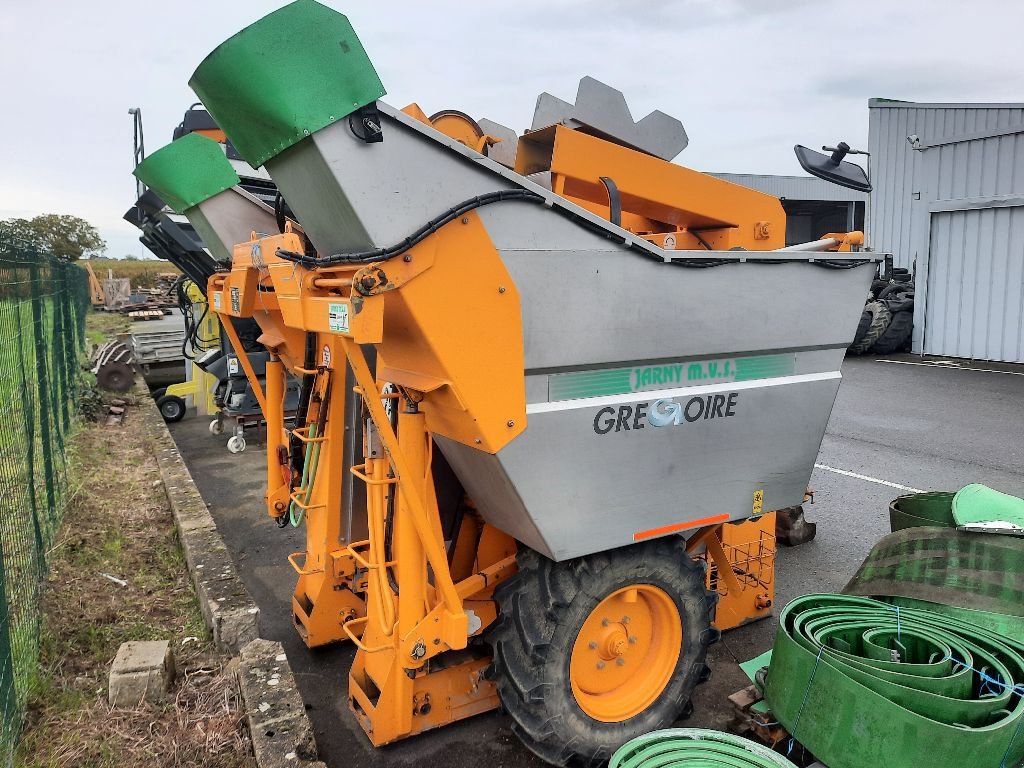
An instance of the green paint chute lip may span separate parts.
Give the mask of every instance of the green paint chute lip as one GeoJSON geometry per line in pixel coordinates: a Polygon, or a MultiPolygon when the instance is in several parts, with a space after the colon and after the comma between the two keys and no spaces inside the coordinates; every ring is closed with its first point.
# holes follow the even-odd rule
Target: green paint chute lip
{"type": "Polygon", "coordinates": [[[952,515],[956,525],[967,526],[989,523],[1000,523],[1018,529],[1024,529],[1024,499],[1001,492],[979,483],[965,485],[956,493],[952,502],[952,515]]]}
{"type": "Polygon", "coordinates": [[[188,83],[243,158],[256,169],[301,140],[381,98],[386,93],[375,70],[347,17],[313,0],[297,0],[251,24],[216,47],[198,66],[188,83]]]}
{"type": "Polygon", "coordinates": [[[217,142],[196,133],[191,133],[176,140],[153,153],[140,163],[132,174],[153,190],[177,213],[181,213],[240,183],[240,179],[228,160],[221,145],[217,142]]]}

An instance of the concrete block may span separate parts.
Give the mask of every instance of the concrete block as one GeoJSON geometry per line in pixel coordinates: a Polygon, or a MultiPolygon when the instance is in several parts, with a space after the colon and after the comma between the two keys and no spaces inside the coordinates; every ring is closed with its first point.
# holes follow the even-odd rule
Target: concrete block
{"type": "Polygon", "coordinates": [[[279,642],[257,639],[247,644],[241,651],[237,674],[237,679],[258,768],[320,768],[314,736],[291,670],[282,646],[279,642]]]}
{"type": "Polygon", "coordinates": [[[174,661],[169,641],[131,641],[123,643],[118,650],[110,671],[108,690],[108,701],[112,707],[133,708],[143,702],[158,703],[165,700],[175,677],[174,661]]]}

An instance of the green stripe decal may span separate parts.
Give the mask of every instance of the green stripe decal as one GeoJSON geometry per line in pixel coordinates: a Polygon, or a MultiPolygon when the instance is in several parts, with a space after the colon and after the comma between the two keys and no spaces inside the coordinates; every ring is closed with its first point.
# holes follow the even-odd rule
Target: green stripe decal
{"type": "Polygon", "coordinates": [[[630,391],[631,369],[620,369],[606,372],[585,372],[551,375],[549,382],[549,399],[554,400],[561,400],[619,394],[630,391]]]}
{"type": "Polygon", "coordinates": [[[219,143],[196,133],[190,133],[155,152],[145,159],[134,171],[135,176],[154,191],[176,212],[181,213],[238,184],[239,178],[225,155],[223,147],[219,143]]]}
{"type": "Polygon", "coordinates": [[[775,355],[717,359],[660,365],[553,374],[549,378],[549,400],[553,401],[613,395],[644,391],[738,381],[744,381],[790,375],[795,372],[795,354],[779,354],[775,355]]]}
{"type": "Polygon", "coordinates": [[[189,84],[240,153],[253,167],[258,167],[311,134],[343,118],[386,94],[373,66],[346,16],[311,0],[298,0],[268,15],[222,43],[197,68],[189,84]]]}

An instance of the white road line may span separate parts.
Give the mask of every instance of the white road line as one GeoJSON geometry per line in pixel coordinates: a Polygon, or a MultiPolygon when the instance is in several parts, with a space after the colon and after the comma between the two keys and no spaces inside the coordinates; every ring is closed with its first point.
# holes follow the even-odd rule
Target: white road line
{"type": "Polygon", "coordinates": [[[941,368],[949,370],[959,370],[998,373],[1012,375],[1024,376],[1024,372],[1013,371],[1009,371],[962,366],[954,363],[940,362],[919,362],[881,359],[879,359],[874,362],[941,368]]]}
{"type": "Polygon", "coordinates": [[[849,477],[913,493],[923,493],[923,490],[880,479],[849,471],[831,467],[826,465],[816,463],[813,467],[823,470],[849,477]]]}

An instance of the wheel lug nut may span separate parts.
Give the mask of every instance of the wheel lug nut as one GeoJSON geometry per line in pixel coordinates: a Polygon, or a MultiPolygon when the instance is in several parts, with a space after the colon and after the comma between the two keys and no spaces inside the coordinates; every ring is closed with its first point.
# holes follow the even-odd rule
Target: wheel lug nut
{"type": "Polygon", "coordinates": [[[603,618],[605,619],[602,619],[602,626],[606,627],[609,626],[610,623],[608,619],[607,618],[603,618]]]}
{"type": "Polygon", "coordinates": [[[598,649],[597,648],[597,644],[595,641],[591,641],[588,643],[588,647],[592,650],[598,649]]]}
{"type": "Polygon", "coordinates": [[[630,644],[634,644],[637,642],[637,638],[635,635],[631,635],[628,640],[630,644]]]}
{"type": "Polygon", "coordinates": [[[619,666],[623,666],[625,663],[625,659],[621,657],[617,658],[616,663],[619,666]]]}
{"type": "Polygon", "coordinates": [[[624,615],[621,621],[622,624],[627,624],[630,622],[630,618],[627,614],[625,617],[624,615]]]}
{"type": "Polygon", "coordinates": [[[596,665],[598,669],[603,669],[605,666],[605,662],[603,661],[598,661],[596,665]]]}

